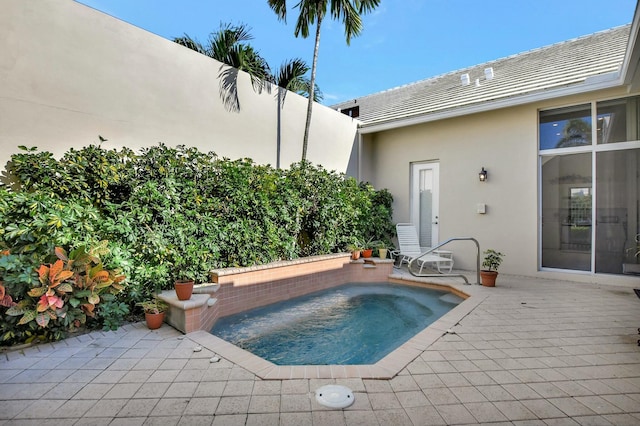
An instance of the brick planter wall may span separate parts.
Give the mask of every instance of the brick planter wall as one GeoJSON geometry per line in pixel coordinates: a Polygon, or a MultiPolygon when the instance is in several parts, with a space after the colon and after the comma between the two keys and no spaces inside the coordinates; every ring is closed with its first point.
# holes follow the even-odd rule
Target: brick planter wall
{"type": "Polygon", "coordinates": [[[246,268],[229,268],[211,271],[212,284],[196,285],[192,298],[186,302],[178,301],[174,291],[165,291],[159,296],[171,305],[166,320],[172,326],[186,333],[198,330],[210,331],[218,318],[318,291],[352,282],[386,282],[393,269],[392,260],[370,259],[366,263],[362,260],[351,261],[348,254],[335,254],[278,262],[246,268]]]}

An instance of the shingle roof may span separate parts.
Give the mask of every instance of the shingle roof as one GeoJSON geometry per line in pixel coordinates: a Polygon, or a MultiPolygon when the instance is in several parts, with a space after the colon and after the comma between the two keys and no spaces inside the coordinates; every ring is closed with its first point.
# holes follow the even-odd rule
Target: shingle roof
{"type": "Polygon", "coordinates": [[[359,106],[359,119],[365,127],[453,110],[460,108],[537,93],[584,83],[588,78],[618,71],[623,61],[630,31],[630,24],[611,29],[463,69],[331,106],[336,110],[359,106]],[[470,84],[463,85],[460,78],[464,73],[469,75],[470,84]],[[485,77],[486,68],[492,68],[494,76],[491,80],[485,77]]]}

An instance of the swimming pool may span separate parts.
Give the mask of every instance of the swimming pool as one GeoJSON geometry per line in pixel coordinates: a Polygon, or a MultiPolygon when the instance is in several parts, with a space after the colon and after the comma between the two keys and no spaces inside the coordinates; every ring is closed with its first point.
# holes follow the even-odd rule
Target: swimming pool
{"type": "Polygon", "coordinates": [[[221,318],[210,332],[215,335],[277,365],[347,365],[375,363],[452,309],[463,299],[448,292],[425,288],[386,283],[357,284],[345,285],[221,318]]]}

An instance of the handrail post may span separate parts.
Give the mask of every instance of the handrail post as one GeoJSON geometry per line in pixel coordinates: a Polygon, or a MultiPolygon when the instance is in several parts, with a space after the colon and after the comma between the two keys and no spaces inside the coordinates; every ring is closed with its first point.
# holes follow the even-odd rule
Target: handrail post
{"type": "Polygon", "coordinates": [[[464,274],[445,274],[441,273],[437,274],[430,274],[416,273],[412,270],[411,266],[421,258],[434,251],[453,241],[472,241],[475,243],[477,251],[476,260],[476,284],[480,285],[480,246],[478,241],[472,237],[454,237],[443,242],[412,259],[408,264],[408,270],[413,276],[420,277],[459,277],[463,278],[466,284],[470,284],[464,274]]]}

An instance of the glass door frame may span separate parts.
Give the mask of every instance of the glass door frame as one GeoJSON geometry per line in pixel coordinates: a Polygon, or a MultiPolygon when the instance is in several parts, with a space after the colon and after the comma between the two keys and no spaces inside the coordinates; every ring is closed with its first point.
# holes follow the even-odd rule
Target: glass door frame
{"type": "MultiPolygon", "coordinates": [[[[543,271],[560,271],[565,273],[586,274],[595,275],[596,271],[597,221],[598,198],[597,171],[597,155],[599,152],[612,151],[619,151],[633,149],[640,149],[640,141],[632,141],[598,144],[597,130],[597,125],[593,124],[591,131],[592,135],[591,144],[587,145],[568,148],[549,149],[541,150],[539,141],[540,137],[538,133],[538,183],[537,181],[538,192],[538,270],[543,271]],[[592,198],[593,202],[591,215],[592,215],[590,266],[590,271],[567,269],[562,269],[542,266],[543,254],[543,231],[542,227],[543,203],[542,185],[543,185],[542,173],[544,157],[570,155],[578,153],[591,153],[592,198]]],[[[591,119],[592,123],[597,123],[598,114],[597,107],[598,102],[602,102],[602,100],[594,100],[589,102],[591,109],[591,119]]],[[[545,110],[538,110],[538,129],[540,129],[540,112],[545,110]]]]}
{"type": "MultiPolygon", "coordinates": [[[[419,192],[419,175],[421,171],[428,170],[432,170],[433,174],[432,182],[433,186],[431,229],[431,242],[430,246],[433,246],[439,242],[439,224],[440,220],[439,207],[439,192],[440,188],[439,181],[439,161],[434,160],[432,161],[414,162],[410,163],[410,192],[409,196],[410,204],[410,222],[415,226],[419,236],[421,235],[420,211],[420,203],[416,196],[419,192]]],[[[421,247],[423,245],[421,240],[421,247]]]]}

